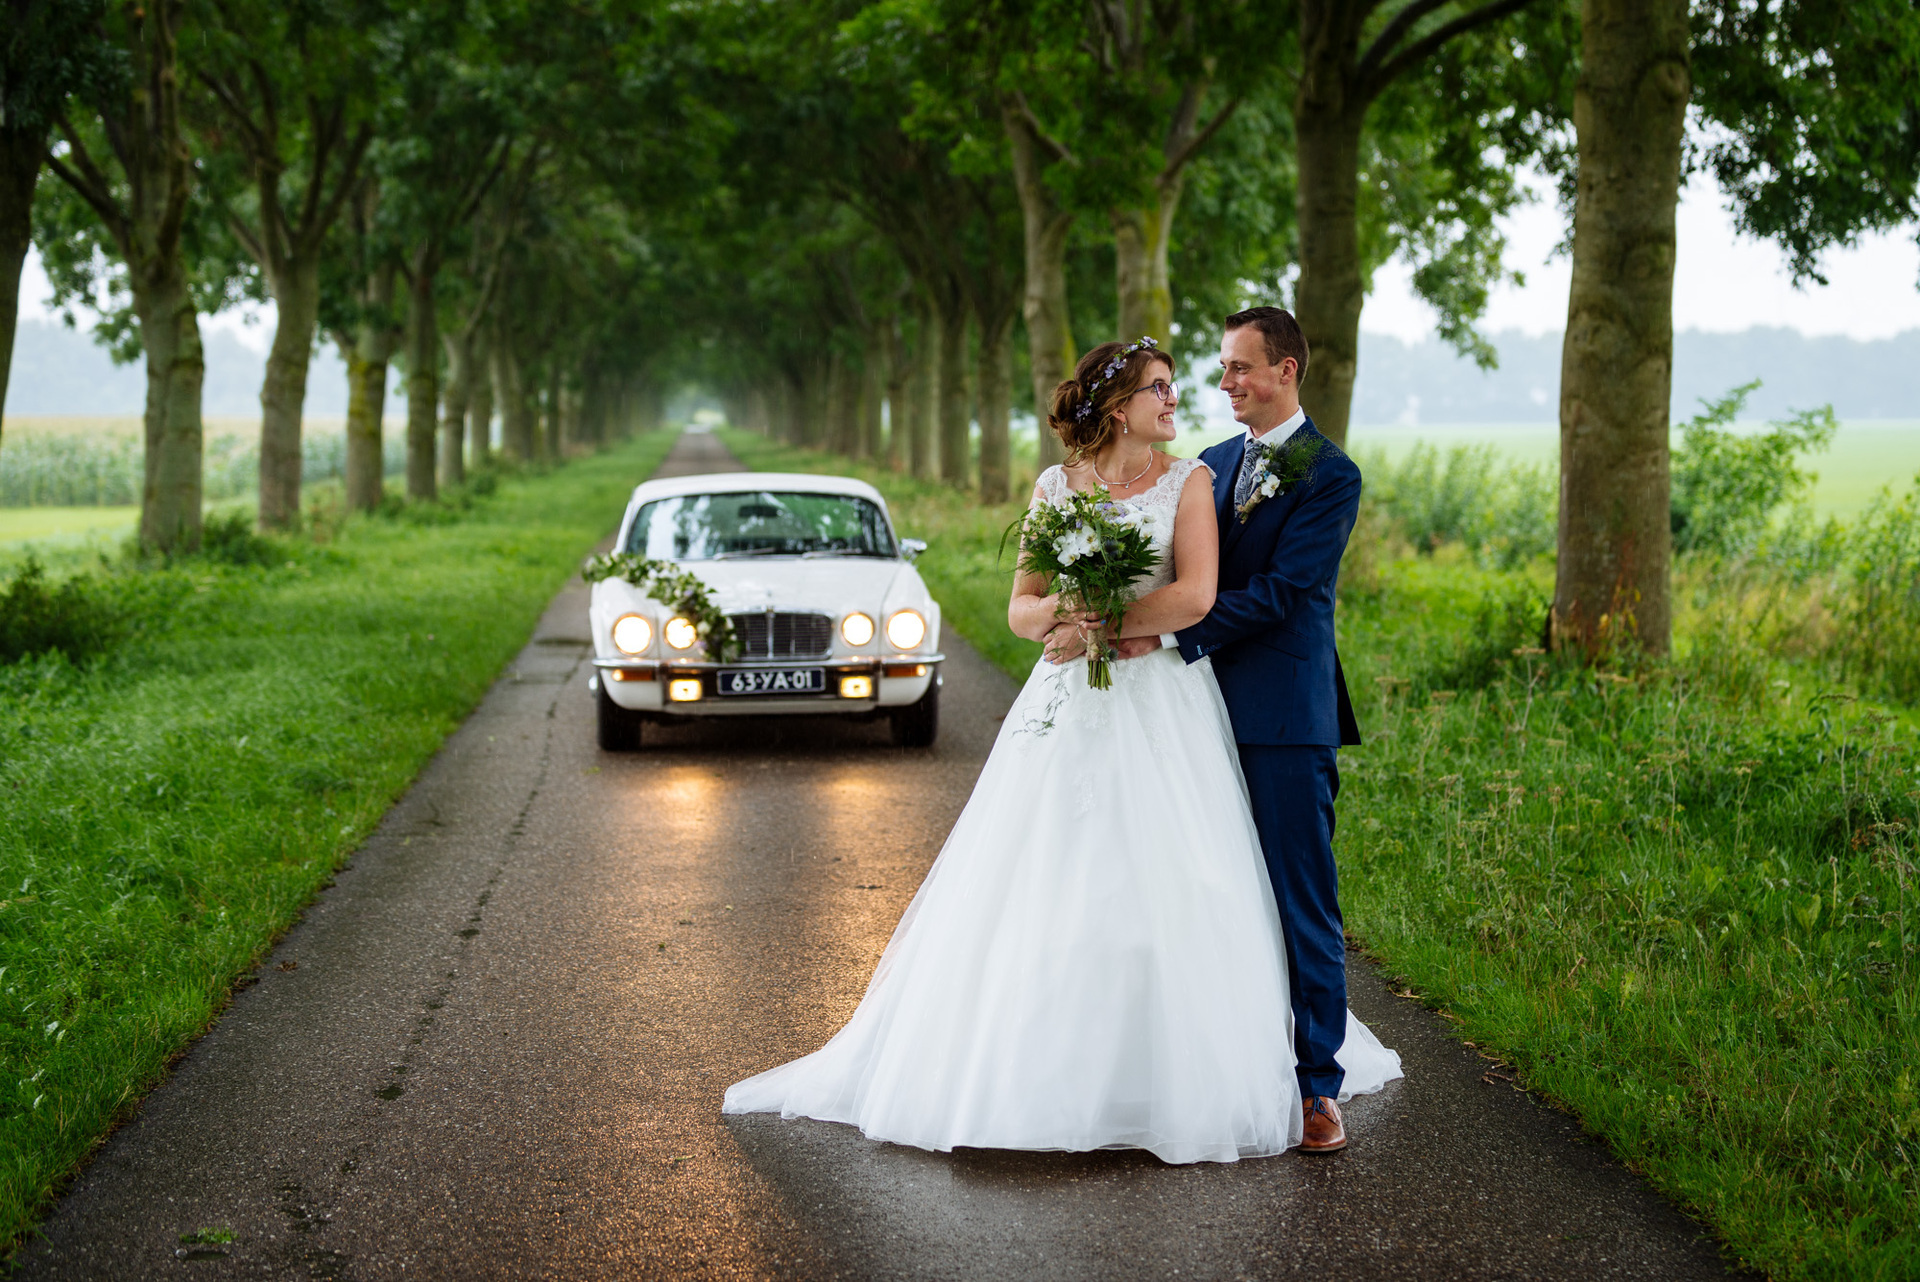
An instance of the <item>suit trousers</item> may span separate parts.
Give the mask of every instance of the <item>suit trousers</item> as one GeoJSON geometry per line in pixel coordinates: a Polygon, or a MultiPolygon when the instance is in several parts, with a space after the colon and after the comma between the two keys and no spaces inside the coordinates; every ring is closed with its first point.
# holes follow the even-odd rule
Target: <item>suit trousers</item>
{"type": "Polygon", "coordinates": [[[1335,1057],[1345,1038],[1347,1011],[1344,932],[1337,892],[1337,873],[1331,845],[1335,828],[1335,801],[1339,788],[1336,747],[1311,745],[1262,745],[1241,743],[1238,750],[1282,926],[1293,1008],[1296,1070],[1303,1096],[1338,1096],[1344,1075],[1335,1057]]]}

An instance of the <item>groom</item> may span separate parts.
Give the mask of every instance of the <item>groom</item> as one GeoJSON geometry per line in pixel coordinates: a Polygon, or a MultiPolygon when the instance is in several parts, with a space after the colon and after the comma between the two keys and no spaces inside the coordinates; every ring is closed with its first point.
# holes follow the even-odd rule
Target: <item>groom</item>
{"type": "Polygon", "coordinates": [[[1294,1017],[1297,1072],[1305,1109],[1303,1152],[1333,1152],[1346,1146],[1338,1099],[1344,1074],[1336,1059],[1346,1028],[1345,948],[1333,852],[1338,746],[1359,744],[1358,730],[1335,647],[1335,585],[1344,549],[1355,522],[1362,484],[1357,465],[1317,431],[1300,406],[1300,385],[1308,367],[1309,347],[1293,315],[1276,307],[1255,307],[1227,317],[1221,348],[1222,381],[1243,431],[1200,454],[1212,470],[1221,537],[1218,594],[1207,617],[1177,634],[1118,643],[1125,657],[1175,643],[1188,663],[1209,655],[1229,713],[1283,927],[1294,1017]]]}

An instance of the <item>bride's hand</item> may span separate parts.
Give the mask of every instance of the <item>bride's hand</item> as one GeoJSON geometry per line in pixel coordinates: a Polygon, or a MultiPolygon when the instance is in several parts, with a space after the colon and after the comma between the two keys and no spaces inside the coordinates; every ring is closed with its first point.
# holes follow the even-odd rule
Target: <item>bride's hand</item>
{"type": "Polygon", "coordinates": [[[1086,610],[1073,608],[1064,601],[1057,593],[1046,599],[1055,618],[1064,624],[1074,625],[1097,620],[1096,616],[1086,610]]]}
{"type": "Polygon", "coordinates": [[[1064,664],[1085,653],[1085,638],[1078,623],[1062,622],[1050,630],[1044,641],[1044,657],[1052,664],[1064,664]]]}

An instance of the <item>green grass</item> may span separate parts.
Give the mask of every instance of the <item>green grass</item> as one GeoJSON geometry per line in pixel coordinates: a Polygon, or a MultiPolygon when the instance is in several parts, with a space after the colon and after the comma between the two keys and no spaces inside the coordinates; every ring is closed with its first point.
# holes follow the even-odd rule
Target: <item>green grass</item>
{"type": "Polygon", "coordinates": [[[0,668],[0,1235],[15,1243],[61,1181],[222,1008],[233,984],[291,922],[479,699],[584,554],[614,527],[631,486],[651,473],[673,436],[659,432],[540,476],[508,480],[466,509],[431,506],[345,521],[327,543],[276,539],[273,566],[242,568],[195,560],[107,575],[107,589],[142,626],[105,657],[80,670],[55,654],[0,668]]]}
{"type": "MultiPolygon", "coordinates": [[[[1829,681],[1830,663],[1782,657],[1727,624],[1736,607],[1682,608],[1676,660],[1624,673],[1573,670],[1528,652],[1552,578],[1546,561],[1510,573],[1482,569],[1456,544],[1419,558],[1362,534],[1343,574],[1340,644],[1368,743],[1344,753],[1339,856],[1348,926],[1384,964],[1522,1084],[1566,1106],[1657,1187],[1710,1223],[1736,1257],[1777,1277],[1894,1279],[1920,1276],[1920,847],[1920,725],[1910,708],[1873,706],[1829,681]]],[[[956,493],[734,432],[727,441],[751,466],[855,473],[881,486],[906,530],[935,540],[923,563],[949,623],[1019,678],[1033,657],[1002,641],[1010,568],[992,557],[1001,530],[1017,509],[981,510],[956,493]]],[[[1679,597],[1690,602],[1744,590],[1701,566],[1681,574],[1679,597]]]]}
{"type": "Polygon", "coordinates": [[[139,506],[47,506],[41,507],[0,508],[0,545],[52,542],[62,544],[81,542],[115,540],[133,532],[139,520],[139,506]]]}

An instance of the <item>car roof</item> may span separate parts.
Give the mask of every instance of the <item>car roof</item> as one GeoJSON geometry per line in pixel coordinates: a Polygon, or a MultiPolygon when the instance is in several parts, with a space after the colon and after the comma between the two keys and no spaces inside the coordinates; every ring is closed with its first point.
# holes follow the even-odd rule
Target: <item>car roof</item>
{"type": "Polygon", "coordinates": [[[631,498],[634,504],[665,498],[696,494],[771,491],[852,495],[867,498],[886,510],[884,498],[873,486],[852,477],[770,472],[730,472],[693,475],[649,480],[636,487],[631,498]]]}

